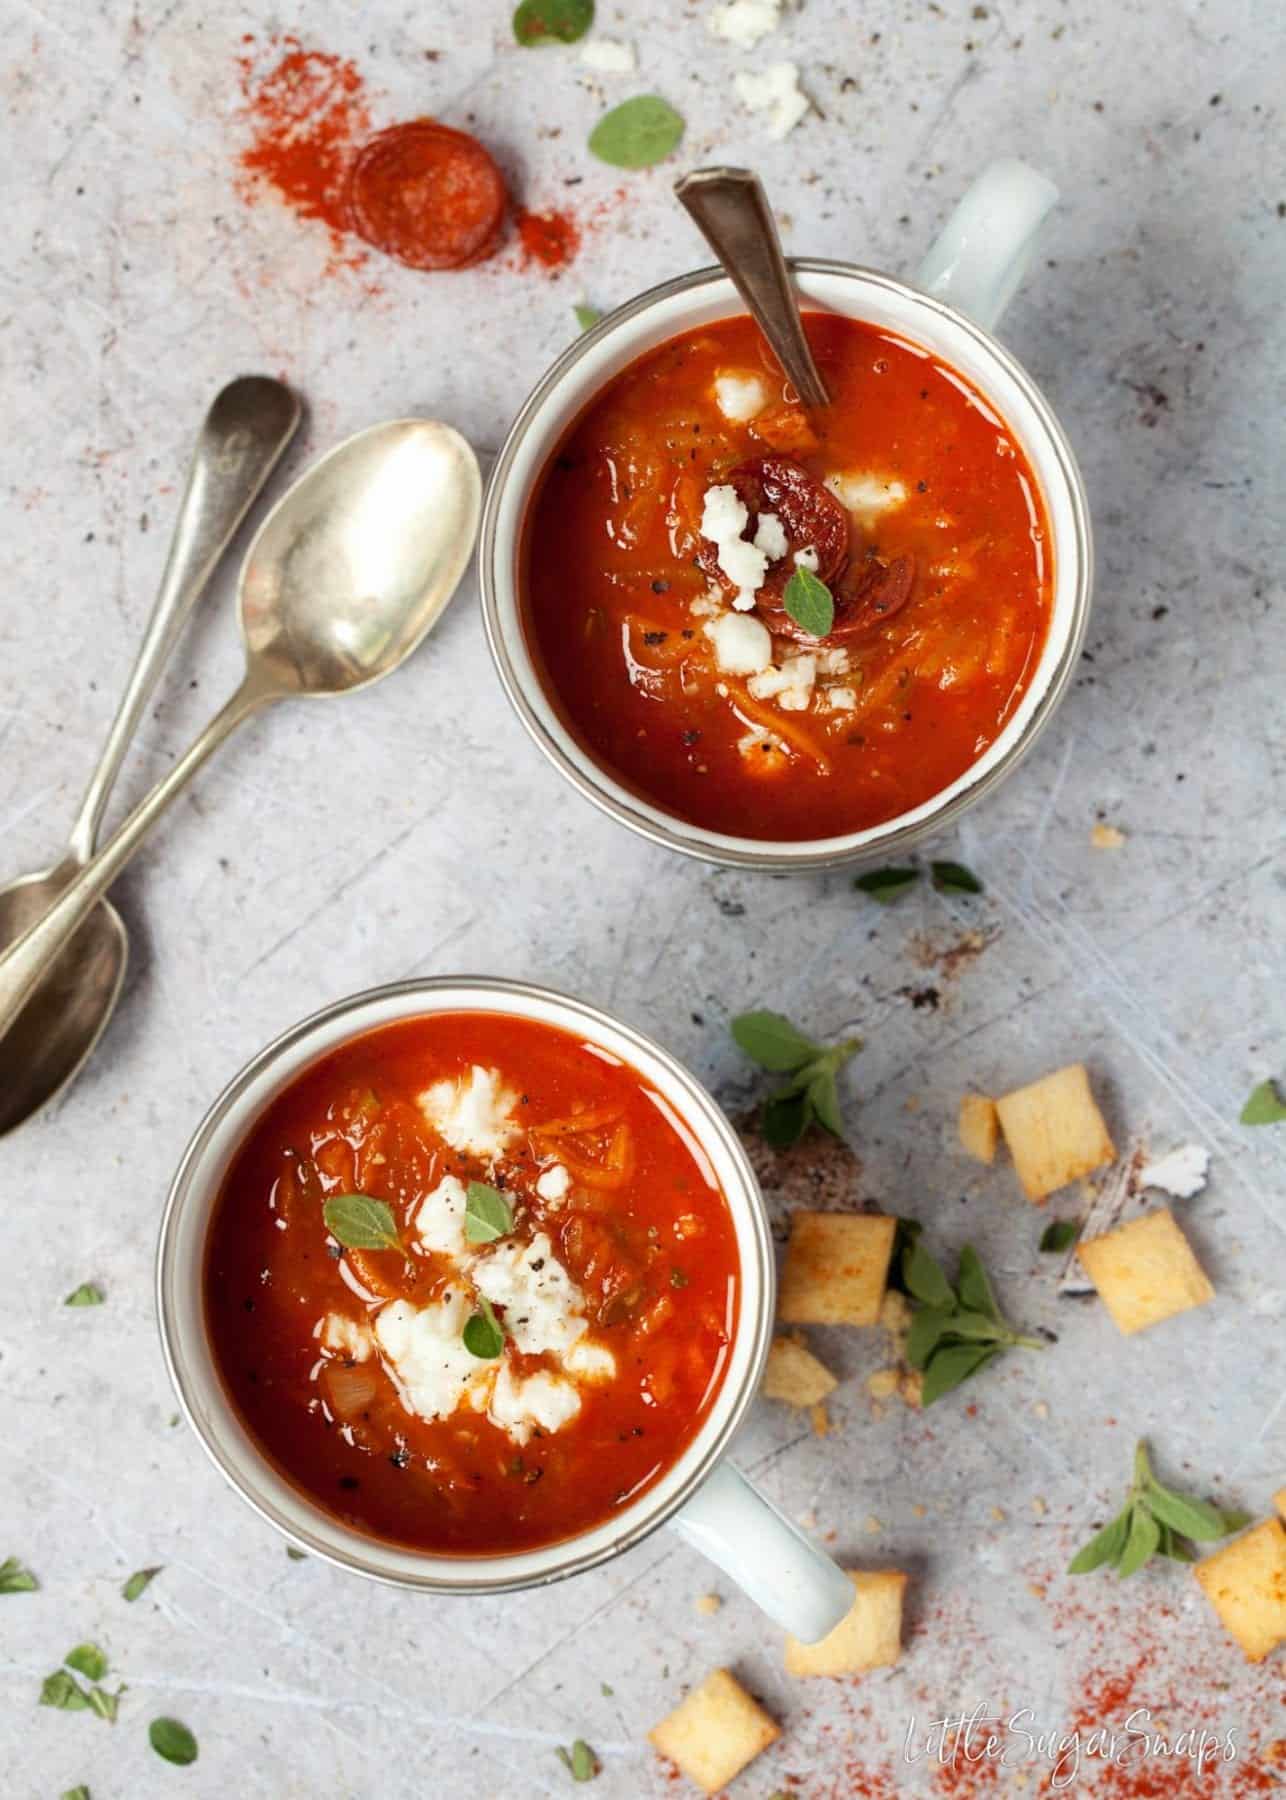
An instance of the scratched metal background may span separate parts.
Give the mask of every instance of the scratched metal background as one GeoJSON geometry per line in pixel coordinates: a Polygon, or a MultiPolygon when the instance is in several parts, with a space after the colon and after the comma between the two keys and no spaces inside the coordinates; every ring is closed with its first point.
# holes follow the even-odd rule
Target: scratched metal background
{"type": "MultiPolygon", "coordinates": [[[[0,1788],[36,1800],[86,1780],[96,1800],[172,1795],[502,1797],[564,1793],[551,1745],[584,1734],[604,1757],[603,1799],[670,1792],[643,1733],[712,1664],[730,1662],[786,1727],[739,1794],[935,1791],[946,1775],[900,1762],[907,1721],[973,1705],[1030,1706],[1046,1728],[1117,1722],[1126,1693],[1171,1725],[1235,1726],[1257,1751],[1286,1735],[1280,1667],[1247,1671],[1181,1569],[1070,1585],[1058,1570],[1122,1484],[1134,1435],[1152,1432],[1164,1468],[1263,1514],[1286,1475],[1283,1135],[1235,1124],[1251,1083],[1286,1068],[1280,490],[1286,211],[1280,109],[1285,19],[1272,0],[809,2],[764,50],[798,60],[821,111],[778,147],[731,100],[733,53],[709,43],[698,5],[601,5],[604,29],[639,43],[640,75],[594,82],[567,52],[516,52],[501,3],[330,8],[320,47],[358,60],[378,124],[426,111],[475,128],[502,156],[527,204],[600,212],[575,265],[556,280],[500,263],[436,279],[381,263],[328,275],[326,233],[235,192],[241,34],[307,28],[302,7],[4,0],[3,470],[5,597],[0,613],[0,824],[5,875],[51,860],[112,711],[157,581],[181,467],[204,401],[235,370],[281,371],[308,396],[311,423],[291,465],[381,416],[423,410],[452,420],[489,454],[526,390],[573,331],[572,302],[608,305],[701,259],[667,189],[677,168],[719,158],[761,167],[795,249],[908,271],[972,173],[994,153],[1026,154],[1061,182],[1066,200],[1004,333],[1058,405],[1081,456],[1097,519],[1101,577],[1082,674],[1036,755],[947,843],[987,881],[981,902],[915,894],[888,914],[861,903],[844,878],[781,880],[711,872],[641,844],[580,803],[532,751],[491,676],[471,580],[425,653],[388,686],[329,708],[285,708],[247,730],[202,779],[117,889],[135,946],[125,1001],[93,1066],[59,1107],[0,1148],[7,1281],[0,1309],[0,1548],[35,1565],[43,1590],[0,1608],[0,1788]],[[930,1416],[871,1413],[862,1378],[885,1359],[878,1333],[835,1335],[823,1348],[846,1375],[824,1443],[782,1408],[760,1407],[740,1445],[743,1464],[847,1558],[912,1570],[908,1647],[900,1667],[867,1682],[790,1684],[774,1629],[666,1536],[576,1585],[487,1604],[420,1602],[285,1555],[172,1419],[150,1303],[154,1229],[168,1174],[207,1099],[268,1035],[337,994],[402,975],[476,968],[566,985],[660,1035],[737,1108],[754,1091],[723,1027],[747,1003],[777,1004],[822,1033],[857,1019],[869,1045],[845,1079],[862,1167],[844,1192],[921,1216],[939,1247],[979,1242],[1014,1315],[1060,1333],[1045,1356],[1015,1358],[930,1416]],[[1061,1301],[1010,1172],[976,1173],[952,1149],[951,1112],[964,1085],[999,1089],[1073,1057],[1088,1060],[1118,1139],[1208,1144],[1214,1179],[1183,1218],[1219,1289],[1216,1304],[1125,1345],[1096,1304],[1061,1301]],[[623,179],[583,151],[605,93],[665,92],[690,120],[679,159],[623,179]],[[40,1678],[82,1637],[101,1639],[128,1687],[117,1728],[35,1707],[40,1678]],[[158,1711],[189,1721],[202,1757],[182,1776],[151,1755],[144,1725],[158,1711]],[[124,1607],[118,1584],[137,1565],[166,1565],[144,1602],[124,1607]],[[101,1311],[64,1311],[62,1295],[90,1275],[109,1293],[101,1311]],[[1128,833],[1114,854],[1089,847],[1100,816],[1128,833]]],[[[236,679],[230,579],[193,626],[126,773],[121,803],[158,776],[236,679]]]]}

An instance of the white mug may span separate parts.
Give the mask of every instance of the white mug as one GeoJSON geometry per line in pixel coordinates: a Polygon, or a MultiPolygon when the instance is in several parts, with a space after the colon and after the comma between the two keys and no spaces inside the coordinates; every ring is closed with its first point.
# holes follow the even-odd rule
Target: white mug
{"type": "Polygon", "coordinates": [[[594,395],[626,365],[675,335],[745,310],[731,282],[719,269],[704,269],[653,288],[616,310],[568,348],[539,384],[515,420],[493,470],[481,522],[480,566],[485,624],[494,660],[509,698],[535,742],[581,793],[619,821],[652,840],[710,862],[775,870],[820,869],[895,854],[946,825],[1012,771],[1052,715],[1075,670],[1088,619],[1092,587],[1092,542],[1086,497],[1072,451],[1052,410],[1026,372],[991,334],[1026,270],[1041,224],[1058,197],[1053,183],[1017,160],[990,164],[965,195],[919,269],[917,286],[853,264],[804,258],[791,259],[795,282],[804,306],[858,318],[910,339],[965,376],[992,406],[1022,449],[1040,484],[1049,520],[1054,577],[1051,617],[1045,645],[1030,684],[996,739],[957,780],[911,811],[864,830],[819,840],[775,842],[744,838],[692,826],[624,787],[573,737],[544,689],[527,641],[519,599],[519,556],[523,521],[542,470],[561,437],[594,395]]]}
{"type": "Polygon", "coordinates": [[[772,1334],[775,1309],[775,1270],[767,1217],[753,1171],[734,1132],[714,1101],[689,1072],[650,1039],[585,1003],[530,985],[485,978],[450,977],[393,984],[336,1003],[286,1032],[257,1055],[213,1103],[184,1154],[166,1201],[158,1249],[157,1296],[163,1350],[182,1408],[216,1467],[259,1514],[299,1546],[344,1568],[390,1584],[436,1593],[491,1594],[547,1583],[599,1565],[666,1523],[707,1555],[779,1624],[809,1643],[827,1634],[852,1607],[849,1578],[726,1461],[726,1452],[757,1391],[772,1334]],[[531,1550],[482,1556],[434,1555],[390,1544],[347,1526],[284,1477],[259,1448],[231,1405],[210,1352],[202,1294],[206,1239],[212,1208],[232,1158],[267,1105],[307,1067],[351,1038],[396,1020],[463,1010],[515,1015],[568,1030],[631,1065],[668,1104],[712,1169],[734,1223],[740,1270],[738,1321],[721,1387],[691,1444],[657,1482],[603,1524],[562,1542],[531,1550]]]}

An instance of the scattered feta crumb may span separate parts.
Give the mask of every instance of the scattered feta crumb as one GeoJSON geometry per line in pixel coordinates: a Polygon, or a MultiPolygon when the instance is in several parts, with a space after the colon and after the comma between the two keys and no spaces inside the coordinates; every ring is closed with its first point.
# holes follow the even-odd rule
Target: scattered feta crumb
{"type": "Polygon", "coordinates": [[[835,711],[851,711],[855,709],[857,701],[856,691],[850,687],[832,687],[827,690],[827,699],[830,710],[835,711]]]}
{"type": "Polygon", "coordinates": [[[817,652],[818,669],[823,675],[841,675],[847,673],[850,667],[849,652],[843,645],[822,649],[817,652]]]}
{"type": "Polygon", "coordinates": [[[700,1614],[707,1616],[715,1614],[721,1609],[722,1601],[718,1594],[708,1593],[698,1597],[695,1603],[695,1610],[700,1614]]]}
{"type": "Polygon", "coordinates": [[[780,20],[781,0],[722,0],[707,17],[707,25],[711,34],[744,50],[750,50],[778,27],[780,20]]]}
{"type": "Polygon", "coordinates": [[[739,71],[734,75],[735,91],[745,107],[752,112],[768,111],[768,136],[779,140],[785,138],[811,108],[811,101],[798,85],[799,70],[795,63],[784,62],[770,65],[761,72],[739,71]]]}
{"type": "Polygon", "coordinates": [[[358,1363],[368,1360],[372,1352],[373,1342],[370,1330],[365,1324],[333,1311],[325,1315],[314,1329],[314,1334],[324,1348],[358,1363]]]}
{"type": "Polygon", "coordinates": [[[833,473],[825,477],[823,484],[848,511],[861,519],[866,519],[902,505],[907,500],[907,490],[902,482],[897,480],[884,480],[870,472],[850,471],[833,473]]]}
{"type": "Polygon", "coordinates": [[[753,676],[748,683],[749,692],[756,699],[776,699],[785,710],[806,710],[810,703],[817,675],[817,660],[815,655],[805,654],[789,658],[779,667],[770,666],[753,676]]]}
{"type": "Polygon", "coordinates": [[[396,1379],[404,1407],[426,1419],[445,1417],[455,1410],[472,1384],[489,1380],[492,1368],[465,1349],[461,1335],[472,1309],[462,1287],[449,1290],[441,1299],[418,1309],[405,1300],[394,1300],[381,1309],[376,1322],[376,1337],[396,1379]]]}
{"type": "Polygon", "coordinates": [[[435,1083],[418,1097],[417,1104],[428,1121],[454,1150],[487,1157],[500,1155],[517,1130],[509,1117],[518,1099],[517,1094],[503,1086],[499,1071],[473,1065],[469,1077],[456,1081],[446,1080],[435,1083]]]}
{"type": "Polygon", "coordinates": [[[562,1360],[565,1372],[590,1380],[610,1379],[616,1372],[616,1361],[612,1353],[604,1347],[586,1341],[582,1338],[568,1350],[562,1360]]]}
{"type": "Polygon", "coordinates": [[[720,374],[714,380],[714,391],[717,404],[724,417],[733,422],[743,423],[756,416],[767,404],[767,392],[761,379],[756,375],[720,374]]]}
{"type": "Polygon", "coordinates": [[[562,1165],[556,1163],[542,1171],[536,1183],[536,1191],[539,1197],[547,1201],[557,1201],[565,1197],[571,1187],[571,1179],[568,1170],[562,1165]]]}
{"type": "Polygon", "coordinates": [[[496,1375],[488,1407],[488,1417],[517,1444],[525,1446],[534,1431],[555,1432],[577,1415],[581,1406],[580,1396],[572,1384],[542,1369],[525,1378],[515,1376],[507,1361],[496,1375]]]}
{"type": "Polygon", "coordinates": [[[797,551],[794,557],[795,566],[816,573],[819,567],[819,554],[815,546],[806,546],[797,551]]]}
{"type": "Polygon", "coordinates": [[[756,548],[762,550],[771,562],[785,558],[789,545],[785,529],[778,515],[770,512],[764,512],[758,515],[756,532],[753,541],[756,548]]]}
{"type": "Polygon", "coordinates": [[[763,678],[760,672],[772,668],[772,639],[767,629],[760,620],[743,613],[728,612],[707,625],[704,630],[713,643],[718,667],[727,673],[752,676],[752,681],[763,678]]]}
{"type": "Polygon", "coordinates": [[[1090,836],[1091,846],[1097,849],[1114,849],[1122,847],[1126,841],[1126,835],[1117,827],[1100,822],[1093,827],[1090,836]]]}
{"type": "Polygon", "coordinates": [[[467,1208],[467,1192],[462,1182],[455,1175],[447,1175],[425,1199],[416,1217],[416,1226],[421,1243],[426,1251],[458,1257],[466,1255],[469,1249],[465,1235],[465,1219],[467,1208]]]}
{"type": "Polygon", "coordinates": [[[523,1354],[566,1353],[588,1330],[582,1291],[553,1254],[551,1242],[545,1232],[537,1232],[527,1244],[509,1241],[498,1244],[474,1264],[470,1273],[476,1288],[494,1305],[504,1308],[506,1327],[515,1347],[523,1354]]]}
{"type": "Polygon", "coordinates": [[[621,74],[633,72],[638,64],[633,44],[604,38],[594,38],[583,45],[579,58],[583,65],[601,73],[621,74]]]}
{"type": "Polygon", "coordinates": [[[712,583],[703,594],[696,597],[691,601],[689,609],[695,617],[717,617],[723,610],[723,598],[722,591],[717,584],[712,583]]]}
{"type": "Polygon", "coordinates": [[[1203,1190],[1207,1183],[1210,1160],[1210,1152],[1198,1144],[1185,1144],[1141,1168],[1138,1179],[1141,1186],[1160,1189],[1174,1197],[1184,1199],[1192,1198],[1203,1190]]]}
{"type": "Polygon", "coordinates": [[[718,566],[737,590],[732,605],[738,610],[748,611],[753,608],[757,591],[764,581],[769,560],[765,553],[742,537],[749,518],[748,511],[731,484],[717,484],[706,490],[700,529],[702,535],[716,545],[718,556],[718,566]]]}

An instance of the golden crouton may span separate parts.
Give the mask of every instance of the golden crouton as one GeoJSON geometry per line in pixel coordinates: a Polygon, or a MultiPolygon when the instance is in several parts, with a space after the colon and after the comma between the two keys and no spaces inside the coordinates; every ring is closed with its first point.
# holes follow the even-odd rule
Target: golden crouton
{"type": "Polygon", "coordinates": [[[1259,1662],[1286,1639],[1286,1530],[1279,1519],[1269,1518],[1199,1562],[1193,1571],[1223,1624],[1250,1662],[1259,1662]]]}
{"type": "Polygon", "coordinates": [[[1116,1150],[1092,1094],[1084,1066],[1075,1063],[996,1100],[999,1121],[1025,1193],[1035,1203],[1074,1180],[1115,1159],[1116,1150]]]}
{"type": "Polygon", "coordinates": [[[792,1216],[791,1233],[781,1285],[778,1316],[786,1323],[873,1325],[879,1321],[897,1224],[896,1218],[880,1215],[797,1211],[792,1216]]]}
{"type": "Polygon", "coordinates": [[[772,1342],[766,1363],[762,1391],[767,1398],[783,1401],[798,1408],[808,1408],[824,1400],[837,1386],[837,1380],[821,1361],[810,1352],[798,1338],[791,1336],[777,1336],[772,1342]]]}
{"type": "Polygon", "coordinates": [[[1283,1520],[1286,1521],[1286,1487],[1284,1487],[1274,1495],[1274,1503],[1283,1520]]]}
{"type": "Polygon", "coordinates": [[[985,1164],[993,1163],[997,1144],[999,1121],[995,1102],[989,1097],[967,1092],[960,1100],[958,1120],[958,1134],[961,1147],[967,1155],[985,1164]]]}
{"type": "Polygon", "coordinates": [[[822,1641],[807,1645],[788,1635],[785,1648],[785,1666],[788,1673],[797,1676],[843,1676],[894,1664],[900,1655],[903,1596],[908,1576],[900,1571],[847,1571],[857,1592],[852,1609],[822,1641]]]}
{"type": "Polygon", "coordinates": [[[1078,1245],[1077,1254],[1119,1330],[1129,1335],[1214,1298],[1213,1288],[1169,1210],[1161,1208],[1078,1245]]]}
{"type": "Polygon", "coordinates": [[[709,1794],[717,1793],[759,1754],[780,1736],[780,1729],[726,1668],[717,1668],[686,1697],[674,1711],[647,1734],[652,1745],[709,1794]]]}

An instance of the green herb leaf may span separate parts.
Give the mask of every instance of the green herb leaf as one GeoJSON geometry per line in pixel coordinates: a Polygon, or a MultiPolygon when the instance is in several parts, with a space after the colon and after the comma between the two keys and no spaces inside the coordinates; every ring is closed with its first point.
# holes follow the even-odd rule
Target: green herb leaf
{"type": "Polygon", "coordinates": [[[1135,1504],[1131,1510],[1127,1541],[1117,1565],[1121,1579],[1125,1579],[1143,1567],[1160,1546],[1161,1533],[1159,1524],[1147,1507],[1135,1504]]]}
{"type": "Polygon", "coordinates": [[[967,1341],[977,1341],[1003,1345],[1009,1341],[1011,1335],[1005,1326],[995,1318],[987,1314],[958,1306],[949,1316],[948,1330],[944,1335],[967,1341]]]}
{"type": "Polygon", "coordinates": [[[491,1305],[485,1296],[479,1296],[479,1310],[470,1317],[463,1329],[462,1340],[466,1349],[477,1358],[487,1360],[498,1358],[502,1353],[505,1337],[504,1327],[497,1318],[491,1305]]]}
{"type": "Polygon", "coordinates": [[[1055,1220],[1050,1223],[1043,1232],[1039,1241],[1039,1250],[1044,1253],[1057,1253],[1067,1250],[1078,1241],[1083,1222],[1078,1220],[1055,1220]]]}
{"type": "Polygon", "coordinates": [[[943,1345],[932,1355],[924,1372],[921,1393],[921,1405],[928,1406],[965,1381],[999,1353],[995,1345],[975,1344],[943,1345]]]}
{"type": "Polygon", "coordinates": [[[734,1040],[742,1051],[762,1067],[774,1072],[784,1072],[796,1070],[822,1053],[824,1047],[800,1031],[783,1015],[768,1009],[741,1014],[731,1021],[730,1029],[734,1040]]]}
{"type": "Polygon", "coordinates": [[[1130,1517],[1128,1507],[1107,1525],[1100,1529],[1076,1555],[1068,1565],[1068,1574],[1080,1574],[1090,1572],[1105,1564],[1115,1564],[1123,1551],[1128,1537],[1130,1517]]]}
{"type": "Polygon", "coordinates": [[[159,1565],[135,1571],[122,1586],[122,1597],[128,1602],[136,1601],[160,1572],[163,1566],[159,1565]]]}
{"type": "Polygon", "coordinates": [[[912,1297],[932,1308],[952,1308],[955,1303],[954,1293],[941,1266],[919,1242],[913,1242],[903,1255],[903,1278],[912,1297]]]}
{"type": "Polygon", "coordinates": [[[479,1181],[470,1181],[468,1185],[465,1224],[465,1237],[469,1243],[489,1243],[507,1235],[513,1229],[513,1214],[511,1205],[505,1195],[495,1188],[479,1181]]]}
{"type": "Polygon", "coordinates": [[[906,1360],[913,1369],[924,1369],[930,1357],[948,1330],[952,1316],[951,1309],[920,1306],[915,1310],[908,1332],[905,1349],[906,1360]]]}
{"type": "Polygon", "coordinates": [[[576,1739],[569,1751],[560,1746],[556,1748],[556,1753],[576,1782],[588,1782],[598,1773],[599,1765],[596,1755],[584,1740],[576,1739]]]}
{"type": "Polygon", "coordinates": [[[402,1245],[393,1214],[387,1203],[359,1194],[343,1194],[328,1199],[323,1206],[323,1217],[326,1229],[345,1248],[380,1250],[400,1250],[402,1245]]]}
{"type": "Polygon", "coordinates": [[[86,1642],[75,1647],[64,1659],[65,1666],[78,1672],[92,1681],[101,1681],[107,1673],[109,1665],[106,1655],[99,1646],[91,1642],[86,1642]]]}
{"type": "Polygon", "coordinates": [[[1185,1537],[1199,1542],[1216,1540],[1229,1534],[1230,1529],[1223,1511],[1202,1501],[1188,1498],[1163,1487],[1154,1480],[1146,1491],[1146,1503],[1159,1522],[1185,1537]]]}
{"type": "Polygon", "coordinates": [[[1286,1120],[1286,1103],[1282,1099],[1274,1082],[1270,1079],[1262,1082],[1251,1092],[1239,1116],[1240,1123],[1247,1126],[1259,1126],[1276,1123],[1286,1120]]]}
{"type": "Polygon", "coordinates": [[[1157,1554],[1170,1559],[1190,1563],[1196,1560],[1195,1552],[1169,1526],[1162,1524],[1160,1541],[1157,1554]]]}
{"type": "Polygon", "coordinates": [[[988,1278],[976,1250],[967,1244],[960,1252],[957,1277],[957,1289],[960,1300],[965,1308],[984,1315],[994,1323],[1000,1323],[1001,1315],[988,1278]]]}
{"type": "Polygon", "coordinates": [[[307,1553],[293,1545],[286,1545],[286,1553],[289,1559],[293,1561],[307,1560],[307,1553]]]}
{"type": "Polygon", "coordinates": [[[908,891],[920,878],[920,870],[913,866],[886,866],[855,878],[853,886],[881,904],[891,904],[908,891]]]}
{"type": "Polygon", "coordinates": [[[769,1099],[761,1109],[760,1124],[761,1134],[770,1147],[779,1151],[788,1150],[800,1141],[812,1121],[812,1104],[805,1093],[792,1093],[769,1099]]]}
{"type": "Polygon", "coordinates": [[[810,636],[820,639],[830,632],[834,623],[834,600],[829,588],[813,571],[798,565],[787,582],[783,596],[783,605],[788,615],[810,636]]]}
{"type": "Polygon", "coordinates": [[[573,310],[579,327],[582,332],[590,330],[603,316],[600,310],[592,305],[582,303],[574,306],[573,310]]]}
{"type": "Polygon", "coordinates": [[[151,1745],[156,1753],[169,1762],[185,1767],[198,1759],[198,1744],[189,1729],[179,1721],[166,1717],[160,1717],[151,1721],[148,1734],[151,1745]]]}
{"type": "Polygon", "coordinates": [[[515,40],[521,45],[530,47],[553,43],[569,44],[577,41],[589,31],[594,15],[594,0],[522,0],[514,12],[512,21],[515,40]]]}
{"type": "Polygon", "coordinates": [[[600,1685],[600,1692],[603,1697],[614,1697],[615,1689],[604,1681],[600,1685]]]}
{"type": "Polygon", "coordinates": [[[89,1710],[90,1703],[88,1695],[65,1669],[60,1669],[44,1679],[38,1704],[68,1711],[89,1710]]]}
{"type": "Polygon", "coordinates": [[[983,884],[969,869],[958,863],[950,861],[933,861],[931,865],[931,875],[934,888],[941,892],[956,892],[968,894],[979,894],[983,892],[983,884]]]}
{"type": "Polygon", "coordinates": [[[90,1790],[87,1785],[82,1784],[63,1792],[60,1800],[91,1800],[90,1790]]]}
{"type": "Polygon", "coordinates": [[[92,1282],[84,1282],[65,1297],[64,1305],[71,1307],[88,1307],[104,1304],[105,1295],[100,1286],[92,1282]]]}
{"type": "Polygon", "coordinates": [[[677,147],[684,134],[684,119],[665,100],[655,95],[643,95],[626,101],[603,116],[589,138],[589,150],[599,159],[616,167],[636,169],[652,166],[665,158],[677,147]]]}
{"type": "Polygon", "coordinates": [[[833,1068],[827,1067],[814,1075],[807,1088],[807,1098],[814,1116],[821,1125],[835,1136],[842,1138],[845,1133],[841,1114],[835,1072],[833,1068]]]}
{"type": "Polygon", "coordinates": [[[125,1691],[124,1687],[119,1688],[115,1694],[109,1693],[100,1686],[93,1686],[88,1695],[89,1707],[98,1717],[109,1723],[115,1723],[118,1715],[120,1698],[125,1691]]]}
{"type": "Polygon", "coordinates": [[[33,1573],[15,1557],[9,1556],[0,1563],[0,1594],[38,1591],[39,1582],[33,1573]]]}

